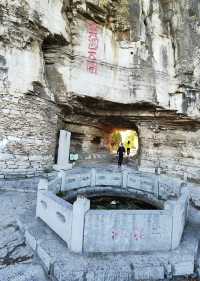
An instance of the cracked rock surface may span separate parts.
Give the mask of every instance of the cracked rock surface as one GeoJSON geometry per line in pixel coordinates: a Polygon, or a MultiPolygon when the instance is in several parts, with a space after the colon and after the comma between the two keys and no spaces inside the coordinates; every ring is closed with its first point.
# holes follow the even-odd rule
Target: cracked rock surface
{"type": "Polygon", "coordinates": [[[0,214],[1,218],[0,223],[0,281],[44,281],[48,280],[45,276],[41,266],[39,265],[38,261],[34,258],[33,253],[30,248],[26,244],[24,238],[20,232],[16,222],[16,217],[27,210],[33,205],[35,204],[35,194],[33,193],[2,192],[0,192],[0,197],[1,201],[0,208],[0,214]]]}

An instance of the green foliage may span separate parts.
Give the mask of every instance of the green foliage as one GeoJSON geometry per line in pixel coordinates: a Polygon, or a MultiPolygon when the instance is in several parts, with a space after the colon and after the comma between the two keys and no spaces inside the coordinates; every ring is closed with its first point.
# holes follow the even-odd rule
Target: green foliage
{"type": "Polygon", "coordinates": [[[120,131],[117,131],[113,132],[113,133],[111,137],[111,146],[113,150],[117,150],[119,146],[119,145],[122,141],[122,137],[121,136],[120,131]]]}
{"type": "Polygon", "coordinates": [[[138,147],[138,137],[137,132],[133,130],[130,130],[124,131],[117,130],[112,133],[111,138],[110,145],[111,143],[111,150],[116,152],[121,142],[123,142],[124,145],[127,150],[127,146],[128,147],[131,149],[137,149],[138,147]],[[127,143],[130,142],[129,144],[127,143]]]}
{"type": "Polygon", "coordinates": [[[102,7],[102,8],[107,6],[109,2],[109,0],[100,0],[99,2],[99,6],[102,7]]]}
{"type": "Polygon", "coordinates": [[[65,193],[61,191],[59,191],[56,195],[59,197],[63,198],[65,195],[65,193]]]}
{"type": "Polygon", "coordinates": [[[131,131],[127,136],[124,143],[126,150],[129,145],[130,148],[135,148],[133,149],[137,148],[138,142],[138,137],[136,132],[135,131],[131,131]],[[128,140],[130,143],[128,146],[128,140]]]}

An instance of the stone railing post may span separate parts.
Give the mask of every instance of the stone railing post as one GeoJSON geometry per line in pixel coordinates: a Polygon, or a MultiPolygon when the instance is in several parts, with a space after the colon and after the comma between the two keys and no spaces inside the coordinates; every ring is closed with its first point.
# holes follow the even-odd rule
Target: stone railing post
{"type": "Polygon", "coordinates": [[[184,172],[183,177],[184,182],[187,182],[188,178],[188,173],[186,172],[184,172]]]}
{"type": "Polygon", "coordinates": [[[127,171],[123,171],[122,176],[122,188],[127,188],[128,176],[128,172],[127,171]]]}
{"type": "Polygon", "coordinates": [[[44,190],[48,190],[48,180],[46,179],[40,179],[39,183],[38,184],[38,191],[44,190]]]}
{"type": "Polygon", "coordinates": [[[78,253],[82,253],[83,249],[84,228],[85,216],[86,212],[90,209],[90,200],[89,200],[83,196],[78,196],[76,201],[74,202],[73,207],[72,229],[71,236],[71,243],[70,247],[73,252],[78,253]]]}
{"type": "Polygon", "coordinates": [[[60,172],[59,170],[58,177],[61,178],[61,186],[60,191],[64,191],[65,181],[66,176],[65,171],[61,170],[60,172]]]}
{"type": "Polygon", "coordinates": [[[40,209],[40,205],[39,203],[40,199],[40,193],[44,191],[48,191],[48,180],[46,179],[40,179],[38,186],[37,198],[36,213],[36,217],[39,217],[40,209]]]}
{"type": "Polygon", "coordinates": [[[91,170],[91,187],[95,187],[96,183],[96,171],[93,167],[91,170]]]}
{"type": "Polygon", "coordinates": [[[180,243],[184,228],[187,217],[187,211],[189,196],[189,192],[187,188],[183,188],[182,191],[181,196],[177,199],[172,200],[168,200],[165,205],[165,209],[170,211],[172,215],[172,226],[171,245],[171,249],[174,249],[178,247],[180,243]]]}

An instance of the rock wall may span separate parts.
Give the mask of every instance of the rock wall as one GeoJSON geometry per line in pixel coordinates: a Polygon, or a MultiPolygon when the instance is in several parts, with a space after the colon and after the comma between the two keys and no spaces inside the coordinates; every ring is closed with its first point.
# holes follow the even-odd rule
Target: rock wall
{"type": "Polygon", "coordinates": [[[80,153],[96,152],[99,148],[97,140],[102,139],[106,140],[114,128],[138,128],[140,140],[140,168],[154,170],[160,168],[160,172],[181,175],[187,173],[190,178],[198,180],[199,157],[198,152],[199,127],[200,71],[199,63],[200,55],[200,4],[198,0],[136,0],[132,1],[124,0],[111,1],[95,0],[84,1],[49,0],[3,0],[0,4],[0,115],[0,177],[16,174],[33,174],[52,168],[56,149],[57,135],[60,128],[70,129],[74,138],[72,145],[73,149],[80,153]]]}
{"type": "Polygon", "coordinates": [[[49,170],[54,162],[54,154],[56,142],[57,122],[57,114],[55,105],[40,98],[34,98],[31,96],[20,94],[16,96],[6,94],[1,96],[0,111],[1,109],[0,130],[0,177],[7,177],[21,175],[28,176],[41,174],[45,170],[49,170]]]}
{"type": "MultiPolygon", "coordinates": [[[[146,8],[147,18],[151,4],[149,0],[149,7],[141,6],[138,22],[138,29],[137,42],[135,36],[133,41],[128,40],[119,41],[118,34],[104,24],[96,24],[86,17],[83,17],[81,12],[78,8],[77,14],[73,19],[73,28],[71,61],[69,61],[69,54],[65,53],[66,47],[56,51],[56,61],[49,63],[48,58],[52,57],[52,53],[55,53],[55,49],[47,49],[46,55],[47,59],[47,71],[49,79],[52,81],[55,73],[59,73],[61,83],[51,83],[53,93],[65,93],[65,101],[69,100],[69,95],[89,96],[110,101],[126,104],[146,102],[157,106],[159,105],[169,107],[169,93],[175,85],[168,83],[174,74],[173,66],[174,62],[173,49],[170,37],[163,35],[163,30],[156,31],[156,27],[161,25],[161,20],[157,21],[153,19],[149,19],[150,22],[147,28],[144,24],[143,14],[146,8]],[[153,30],[150,39],[147,33],[149,28],[153,30]],[[91,35],[91,29],[95,30],[95,34],[91,35]]],[[[60,94],[58,99],[61,99],[60,94]]]]}
{"type": "Polygon", "coordinates": [[[62,16],[61,12],[63,4],[62,1],[39,1],[6,1],[2,0],[0,4],[0,20],[1,24],[0,31],[0,112],[1,116],[0,121],[0,177],[18,175],[35,175],[51,167],[54,162],[55,149],[57,129],[57,118],[58,110],[51,92],[49,91],[45,76],[43,55],[41,46],[44,39],[48,34],[57,32],[67,39],[68,35],[65,29],[66,23],[62,16]]]}
{"type": "Polygon", "coordinates": [[[166,174],[170,174],[174,176],[181,176],[184,180],[184,177],[197,182],[200,180],[199,175],[200,160],[199,147],[199,143],[200,129],[193,124],[183,126],[179,124],[175,125],[177,126],[168,125],[163,122],[159,125],[155,122],[150,123],[145,123],[141,124],[140,129],[140,145],[141,149],[140,168],[142,170],[161,173],[166,174]]]}

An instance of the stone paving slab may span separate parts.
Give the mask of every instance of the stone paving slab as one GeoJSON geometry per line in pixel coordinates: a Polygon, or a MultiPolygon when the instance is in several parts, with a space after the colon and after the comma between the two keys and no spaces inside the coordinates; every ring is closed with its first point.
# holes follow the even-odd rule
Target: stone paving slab
{"type": "Polygon", "coordinates": [[[123,165],[120,167],[119,168],[116,161],[116,164],[108,163],[107,162],[103,163],[98,163],[98,162],[96,163],[85,163],[82,165],[76,166],[71,170],[67,171],[67,174],[80,173],[84,172],[88,171],[87,172],[91,170],[91,168],[94,168],[99,171],[102,171],[102,168],[104,171],[108,171],[117,172],[126,170],[126,171],[131,173],[135,172],[135,173],[139,172],[133,167],[129,167],[128,165],[123,165]]]}

